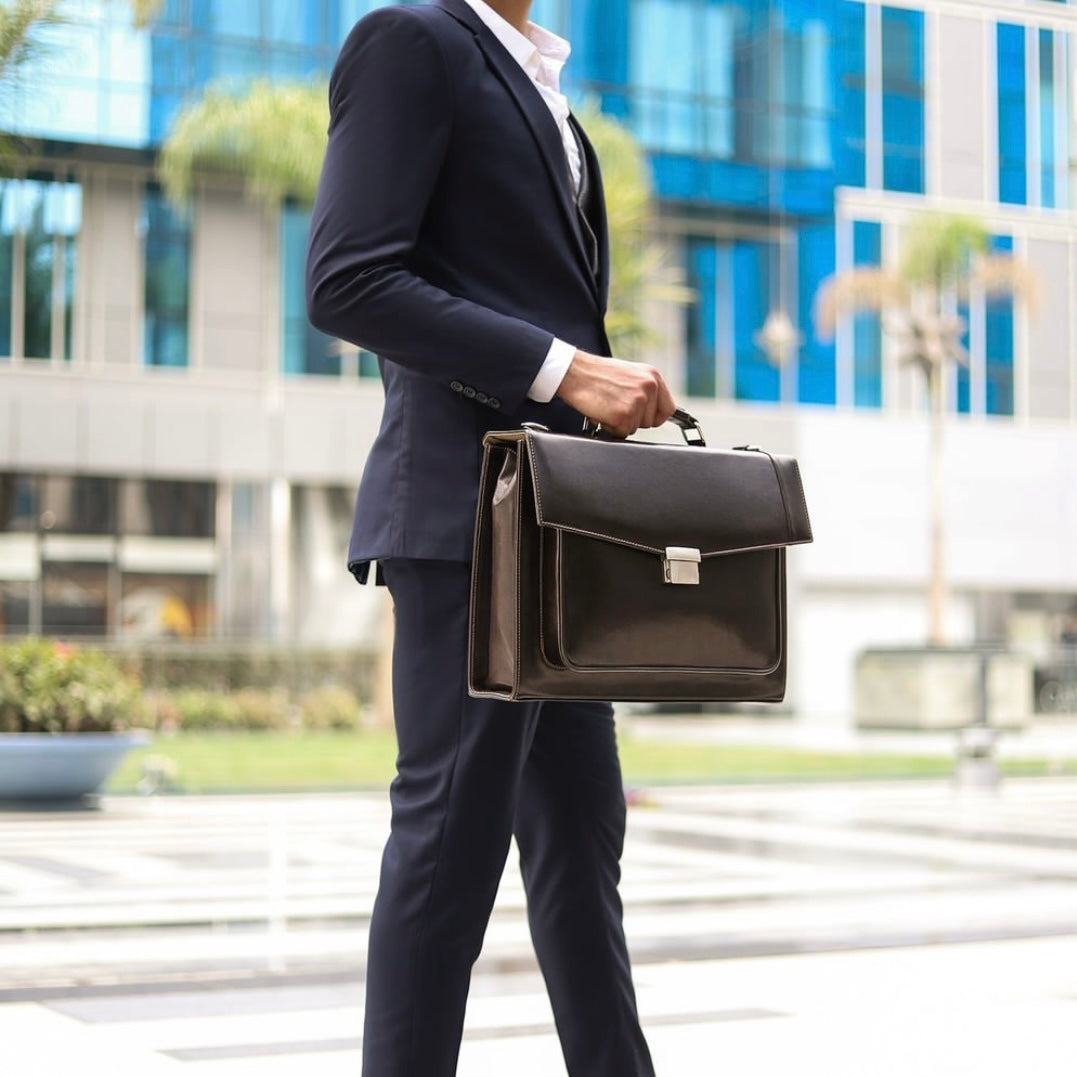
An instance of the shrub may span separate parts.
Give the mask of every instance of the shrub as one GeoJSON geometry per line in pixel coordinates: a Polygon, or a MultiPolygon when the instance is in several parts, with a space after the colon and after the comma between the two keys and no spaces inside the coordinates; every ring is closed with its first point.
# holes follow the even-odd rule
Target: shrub
{"type": "Polygon", "coordinates": [[[304,729],[313,730],[353,731],[359,728],[361,721],[361,707],[357,696],[346,688],[338,686],[327,686],[308,693],[300,702],[302,725],[304,729]]]}
{"type": "Polygon", "coordinates": [[[223,731],[253,731],[284,730],[292,725],[290,708],[286,696],[281,692],[247,689],[233,693],[214,692],[195,689],[154,696],[159,729],[169,728],[184,732],[223,731]]]}
{"type": "Polygon", "coordinates": [[[98,651],[78,648],[47,640],[29,638],[16,643],[0,645],[0,732],[81,733],[117,731],[141,724],[145,714],[138,681],[122,671],[112,659],[98,651]]]}

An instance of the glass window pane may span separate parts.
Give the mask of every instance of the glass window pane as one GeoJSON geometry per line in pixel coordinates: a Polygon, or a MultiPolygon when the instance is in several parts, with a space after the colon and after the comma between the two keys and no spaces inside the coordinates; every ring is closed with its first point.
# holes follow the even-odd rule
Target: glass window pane
{"type": "Polygon", "coordinates": [[[215,533],[215,488],[213,483],[163,480],[130,480],[123,483],[122,498],[122,530],[125,535],[200,538],[212,538],[215,533]]]}
{"type": "Polygon", "coordinates": [[[341,348],[334,339],[314,329],[307,319],[304,276],[305,254],[310,224],[310,210],[285,205],[281,217],[282,362],[284,372],[291,374],[315,374],[339,376],[341,372],[341,348]]]}
{"type": "Polygon", "coordinates": [[[924,116],[923,55],[923,12],[883,7],[882,16],[883,167],[884,188],[915,193],[923,193],[924,116]]]}
{"type": "Polygon", "coordinates": [[[260,17],[262,5],[261,0],[214,0],[212,10],[212,28],[217,34],[244,37],[258,37],[261,32],[260,17]]]}
{"type": "MultiPolygon", "coordinates": [[[[985,320],[986,407],[988,414],[1013,415],[1014,408],[1014,300],[1003,297],[994,297],[987,302],[985,320]]],[[[992,251],[1003,253],[1013,253],[1013,239],[1009,236],[994,236],[991,242],[992,251]]]]}
{"type": "Polygon", "coordinates": [[[10,357],[12,348],[13,241],[17,227],[17,215],[15,207],[17,196],[17,184],[10,180],[0,179],[0,360],[10,357]]]}
{"type": "Polygon", "coordinates": [[[31,476],[3,473],[0,476],[0,532],[35,532],[37,528],[38,509],[36,483],[31,476]]]}
{"type": "Polygon", "coordinates": [[[29,581],[0,579],[0,636],[11,635],[24,635],[30,631],[31,600],[33,584],[29,581]]]}
{"type": "Polygon", "coordinates": [[[1041,204],[1046,207],[1054,207],[1056,203],[1055,178],[1056,158],[1056,108],[1055,47],[1054,34],[1049,30],[1040,29],[1038,37],[1039,59],[1039,70],[1041,189],[1041,204]]]}
{"type": "Polygon", "coordinates": [[[834,274],[836,255],[835,227],[832,223],[820,224],[806,224],[799,227],[796,246],[798,275],[796,321],[803,338],[799,356],[797,390],[799,402],[832,405],[836,402],[836,353],[834,340],[821,340],[812,330],[815,297],[824,280],[834,274]]]}
{"type": "Polygon", "coordinates": [[[95,564],[44,563],[42,573],[42,630],[47,635],[70,636],[104,636],[109,632],[108,599],[108,566],[95,564]]]}
{"type": "Polygon", "coordinates": [[[999,23],[997,31],[998,128],[999,164],[999,197],[1002,202],[1016,204],[1027,204],[1026,148],[1027,144],[1025,27],[999,23]]]}
{"type": "Polygon", "coordinates": [[[717,283],[718,260],[715,240],[701,237],[689,237],[686,241],[685,258],[686,282],[693,294],[693,302],[684,308],[685,326],[686,390],[689,396],[714,397],[717,385],[716,369],[717,283]]]}
{"type": "Polygon", "coordinates": [[[47,222],[48,182],[28,180],[21,183],[21,200],[20,215],[22,219],[25,248],[24,265],[24,286],[23,353],[27,358],[46,359],[52,355],[52,310],[53,306],[55,241],[47,222]]]}
{"type": "Polygon", "coordinates": [[[320,39],[319,24],[323,4],[314,2],[298,3],[294,0],[267,0],[265,5],[268,9],[268,24],[266,28],[266,34],[272,41],[300,45],[313,46],[318,44],[320,39]]]}
{"type": "Polygon", "coordinates": [[[41,521],[43,529],[54,532],[87,535],[111,535],[116,533],[116,482],[110,478],[87,476],[47,476],[42,481],[41,521]]]}
{"type": "Polygon", "coordinates": [[[767,241],[744,240],[735,243],[733,254],[733,279],[737,283],[734,297],[735,367],[735,395],[737,399],[757,401],[778,401],[780,397],[780,377],[778,369],[771,363],[756,342],[756,336],[764,326],[770,304],[770,284],[775,256],[774,244],[767,241]]]}
{"type": "Polygon", "coordinates": [[[188,361],[189,272],[190,268],[190,223],[187,216],[179,214],[156,189],[149,188],[145,196],[143,222],[145,241],[145,306],[144,361],[147,365],[178,367],[186,366],[188,361]]]}
{"type": "MultiPolygon", "coordinates": [[[[854,373],[854,404],[859,407],[880,407],[882,403],[882,323],[879,314],[864,311],[854,315],[853,325],[854,373]]],[[[882,230],[879,222],[857,221],[854,225],[854,263],[859,266],[879,266],[881,262],[881,248],[882,230]]]]}

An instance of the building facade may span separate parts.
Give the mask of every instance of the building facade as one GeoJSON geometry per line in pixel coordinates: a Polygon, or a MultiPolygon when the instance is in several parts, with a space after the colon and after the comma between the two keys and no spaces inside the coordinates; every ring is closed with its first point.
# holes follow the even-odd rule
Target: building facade
{"type": "MultiPolygon", "coordinates": [[[[1006,641],[1047,657],[1077,610],[1077,136],[1077,6],[1035,0],[535,0],[532,18],[573,41],[566,86],[574,101],[594,100],[634,131],[650,159],[657,199],[653,231],[691,289],[692,302],[650,310],[657,336],[647,351],[717,444],[757,443],[799,456],[818,538],[789,557],[792,601],[790,705],[808,720],[844,722],[850,712],[852,660],[864,645],[922,641],[926,629],[927,443],[924,391],[916,371],[902,367],[878,316],[848,317],[831,340],[818,334],[812,313],[819,286],[837,270],[898,262],[905,223],[923,210],[969,212],[988,224],[992,247],[1027,260],[1039,282],[1039,305],[972,293],[960,299],[970,363],[951,375],[946,460],[951,633],[955,642],[1006,641]],[[761,331],[779,313],[795,328],[792,354],[776,363],[761,331]]],[[[178,110],[209,83],[325,78],[343,38],[370,0],[168,0],[153,25],[137,31],[120,0],[72,0],[40,63],[3,97],[3,126],[28,140],[0,183],[0,631],[80,635],[266,638],[283,642],[353,642],[376,637],[379,605],[342,568],[353,493],[380,414],[380,389],[372,360],[318,334],[306,323],[302,279],[308,212],[294,205],[272,214],[245,201],[237,185],[204,179],[185,208],[169,205],[155,182],[154,157],[178,110]]]]}

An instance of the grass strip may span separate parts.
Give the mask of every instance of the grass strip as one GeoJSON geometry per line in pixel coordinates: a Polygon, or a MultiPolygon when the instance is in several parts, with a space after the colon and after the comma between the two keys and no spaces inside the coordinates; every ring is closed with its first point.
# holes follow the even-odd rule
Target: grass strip
{"type": "MultiPolygon", "coordinates": [[[[107,786],[110,793],[134,792],[148,756],[162,756],[170,760],[176,772],[172,791],[188,793],[332,790],[386,787],[393,776],[396,748],[391,731],[364,731],[351,733],[198,733],[158,739],[153,745],[131,754],[107,786]]],[[[954,761],[951,754],[850,754],[768,747],[670,742],[624,735],[619,739],[625,785],[796,780],[837,780],[946,777],[953,773],[954,761]]],[[[1005,773],[1026,775],[1077,774],[1077,760],[1051,763],[1045,760],[1007,760],[1001,765],[1005,773]]]]}

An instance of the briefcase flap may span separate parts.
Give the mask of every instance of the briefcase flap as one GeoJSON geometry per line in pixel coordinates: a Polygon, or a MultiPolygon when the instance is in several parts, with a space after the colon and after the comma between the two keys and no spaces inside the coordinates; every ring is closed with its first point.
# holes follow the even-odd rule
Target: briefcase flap
{"type": "Polygon", "coordinates": [[[738,552],[811,542],[812,534],[797,462],[791,457],[777,456],[758,450],[726,450],[626,441],[607,441],[528,430],[527,434],[538,524],[664,555],[671,547],[698,551],[703,558],[738,552]]]}

